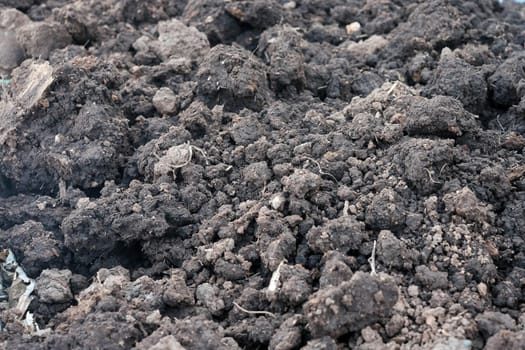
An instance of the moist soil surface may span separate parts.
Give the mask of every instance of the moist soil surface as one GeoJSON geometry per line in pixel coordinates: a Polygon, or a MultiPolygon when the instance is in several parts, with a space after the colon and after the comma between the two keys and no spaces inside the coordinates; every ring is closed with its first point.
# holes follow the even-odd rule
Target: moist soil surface
{"type": "Polygon", "coordinates": [[[0,248],[10,250],[29,279],[7,273],[7,253],[1,253],[2,275],[0,348],[4,349],[326,349],[525,349],[525,8],[509,1],[411,0],[261,0],[243,1],[201,0],[1,0],[0,6],[0,248]]]}

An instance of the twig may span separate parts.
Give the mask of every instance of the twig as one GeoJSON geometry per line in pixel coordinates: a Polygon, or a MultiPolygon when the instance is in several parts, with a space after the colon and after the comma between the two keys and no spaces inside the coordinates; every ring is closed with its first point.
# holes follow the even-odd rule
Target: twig
{"type": "Polygon", "coordinates": [[[235,306],[243,312],[247,313],[247,314],[266,315],[276,318],[276,315],[270,312],[266,311],[251,311],[244,308],[239,305],[236,302],[232,302],[234,306],[235,306]]]}
{"type": "Polygon", "coordinates": [[[376,240],[374,240],[373,248],[371,257],[368,260],[369,263],[371,268],[371,275],[374,276],[376,275],[375,261],[376,247],[376,240]]]}

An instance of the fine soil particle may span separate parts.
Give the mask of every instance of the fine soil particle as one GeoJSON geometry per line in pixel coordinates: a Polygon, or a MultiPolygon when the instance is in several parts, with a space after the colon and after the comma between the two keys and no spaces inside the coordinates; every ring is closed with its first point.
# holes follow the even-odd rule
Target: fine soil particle
{"type": "Polygon", "coordinates": [[[7,0],[0,3],[0,243],[1,349],[326,349],[450,349],[465,350],[524,349],[525,301],[525,7],[512,1],[475,0],[294,1],[140,0],[7,0]],[[14,278],[5,253],[11,250],[21,268],[14,278]]]}

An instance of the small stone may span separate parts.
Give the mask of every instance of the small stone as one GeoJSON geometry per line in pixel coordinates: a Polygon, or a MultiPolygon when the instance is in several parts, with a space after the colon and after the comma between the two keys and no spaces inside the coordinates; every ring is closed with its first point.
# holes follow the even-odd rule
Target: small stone
{"type": "Polygon", "coordinates": [[[283,8],[288,10],[295,9],[296,7],[296,2],[294,1],[290,1],[288,2],[287,2],[283,4],[283,8]]]}
{"type": "Polygon", "coordinates": [[[152,103],[159,113],[164,114],[171,114],[176,112],[178,108],[177,97],[172,90],[166,87],[163,87],[158,90],[153,97],[152,103]]]}
{"type": "Polygon", "coordinates": [[[482,282],[478,284],[477,288],[480,295],[480,296],[484,298],[487,297],[488,293],[488,288],[486,284],[482,282]]]}
{"type": "Polygon", "coordinates": [[[413,297],[417,297],[419,294],[419,287],[415,285],[410,285],[407,290],[409,296],[413,297]]]}
{"type": "Polygon", "coordinates": [[[87,208],[90,202],[90,198],[88,197],[81,197],[83,198],[79,198],[76,204],[76,209],[83,209],[87,208]]]}
{"type": "Polygon", "coordinates": [[[284,205],[286,200],[283,194],[281,193],[279,193],[272,198],[270,202],[271,206],[274,210],[280,210],[282,209],[284,205]]]}
{"type": "Polygon", "coordinates": [[[381,340],[381,337],[377,331],[376,331],[369,326],[361,330],[361,336],[366,343],[372,343],[381,340]]]}
{"type": "Polygon", "coordinates": [[[351,35],[355,33],[360,31],[361,29],[361,24],[358,22],[353,22],[345,26],[346,30],[346,33],[349,35],[351,35]]]}

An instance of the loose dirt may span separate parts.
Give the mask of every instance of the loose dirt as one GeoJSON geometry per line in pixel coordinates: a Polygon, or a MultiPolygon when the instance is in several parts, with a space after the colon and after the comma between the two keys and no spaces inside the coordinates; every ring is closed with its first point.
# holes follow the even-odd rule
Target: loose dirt
{"type": "Polygon", "coordinates": [[[525,7],[508,1],[409,0],[255,0],[251,1],[193,0],[0,0],[0,214],[1,314],[0,344],[2,349],[273,349],[277,350],[350,349],[525,349],[525,7]],[[27,276],[12,272],[14,257],[27,276]]]}

